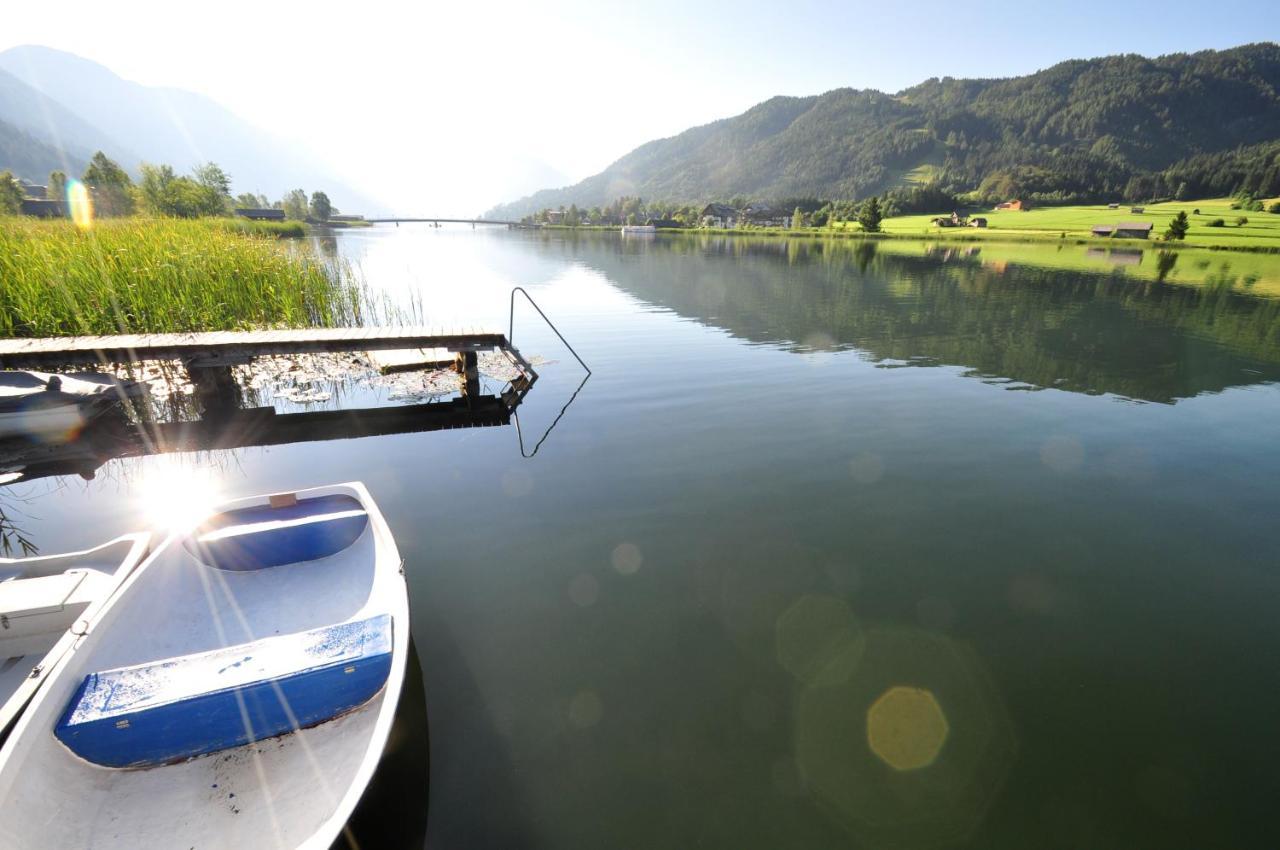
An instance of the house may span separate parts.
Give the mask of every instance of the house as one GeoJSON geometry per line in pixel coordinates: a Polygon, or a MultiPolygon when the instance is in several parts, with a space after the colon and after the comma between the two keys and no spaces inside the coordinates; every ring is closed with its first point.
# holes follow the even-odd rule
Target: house
{"type": "Polygon", "coordinates": [[[760,227],[774,227],[789,228],[791,221],[791,216],[786,214],[777,212],[763,204],[751,204],[742,210],[741,215],[744,222],[760,227]]]}
{"type": "Polygon", "coordinates": [[[556,225],[563,223],[565,213],[561,210],[546,210],[546,223],[556,225]]]}
{"type": "Polygon", "coordinates": [[[681,223],[673,219],[659,218],[649,218],[645,221],[645,225],[657,228],[679,228],[683,226],[681,223]]]}
{"type": "Polygon", "coordinates": [[[1092,227],[1092,236],[1108,238],[1149,239],[1154,224],[1146,223],[1128,222],[1115,225],[1099,225],[1092,227]]]}
{"type": "Polygon", "coordinates": [[[235,215],[252,220],[281,221],[285,220],[285,212],[281,209],[259,208],[236,208],[234,211],[235,215]]]}
{"type": "Polygon", "coordinates": [[[968,220],[968,227],[979,228],[986,228],[988,225],[988,220],[984,217],[974,217],[968,220]]]}
{"type": "Polygon", "coordinates": [[[25,181],[19,181],[25,198],[42,200],[47,198],[47,186],[37,184],[29,183],[25,181]]]}
{"type": "Polygon", "coordinates": [[[1030,205],[1024,201],[1015,199],[998,204],[994,209],[999,210],[1026,211],[1030,209],[1030,205]]]}
{"type": "Polygon", "coordinates": [[[931,223],[939,227],[986,226],[986,220],[982,219],[983,225],[971,225],[970,220],[954,210],[950,217],[939,217],[931,219],[931,223]]]}
{"type": "Polygon", "coordinates": [[[1138,207],[1136,206],[1131,208],[1131,213],[1136,214],[1144,214],[1145,208],[1143,207],[1138,207]]]}
{"type": "Polygon", "coordinates": [[[56,200],[48,200],[28,197],[21,200],[20,214],[41,218],[69,218],[68,204],[64,201],[56,200]]]}
{"type": "Polygon", "coordinates": [[[726,205],[717,203],[710,203],[701,211],[700,220],[704,227],[729,228],[735,227],[740,218],[740,213],[735,209],[726,205]]]}
{"type": "Polygon", "coordinates": [[[1130,222],[1116,225],[1114,233],[1114,238],[1148,239],[1153,229],[1153,223],[1130,222]]]}

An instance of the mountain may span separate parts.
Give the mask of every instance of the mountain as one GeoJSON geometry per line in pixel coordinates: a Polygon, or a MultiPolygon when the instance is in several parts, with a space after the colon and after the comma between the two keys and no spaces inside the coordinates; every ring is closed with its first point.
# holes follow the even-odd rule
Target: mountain
{"type": "Polygon", "coordinates": [[[47,143],[21,128],[0,119],[0,170],[8,170],[20,177],[36,182],[42,182],[47,175],[54,170],[62,170],[69,173],[82,171],[89,158],[80,153],[64,150],[47,143]]]}
{"type": "Polygon", "coordinates": [[[757,199],[817,198],[856,199],[897,186],[934,182],[954,192],[979,191],[992,197],[1018,194],[1036,200],[1081,200],[1113,193],[1149,197],[1163,189],[1160,174],[1189,158],[1280,140],[1280,44],[1259,43],[1226,50],[1148,58],[1128,55],[1065,62],[1027,76],[1007,79],[932,79],[893,95],[871,90],[838,89],[815,97],[774,97],[738,115],[642,145],[601,172],[573,186],[542,191],[490,211],[490,217],[511,218],[562,205],[597,206],[627,195],[679,203],[698,203],[741,196],[757,199]]]}
{"type": "MultiPolygon", "coordinates": [[[[25,129],[40,141],[82,159],[99,148],[131,171],[142,161],[170,165],[181,173],[200,163],[214,160],[233,176],[234,192],[251,191],[277,198],[293,188],[324,189],[339,208],[368,208],[370,202],[308,157],[307,153],[252,125],[208,97],[183,90],[142,85],[123,79],[99,63],[43,46],[21,46],[0,53],[0,120],[25,129]],[[55,124],[22,122],[14,116],[31,114],[29,108],[9,112],[17,96],[5,98],[5,78],[16,81],[54,105],[55,124]]],[[[10,167],[0,159],[0,167],[10,167]]]]}
{"type": "Polygon", "coordinates": [[[80,171],[97,147],[107,147],[117,152],[117,156],[126,167],[136,168],[136,157],[131,160],[124,146],[108,138],[98,129],[74,114],[61,104],[12,75],[0,69],[0,167],[37,182],[42,182],[49,172],[56,169],[72,172],[80,171]]]}

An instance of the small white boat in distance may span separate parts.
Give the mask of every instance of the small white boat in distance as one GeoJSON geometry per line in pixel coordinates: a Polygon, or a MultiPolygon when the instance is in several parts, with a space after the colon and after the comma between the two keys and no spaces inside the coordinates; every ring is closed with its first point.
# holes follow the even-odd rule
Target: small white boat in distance
{"type": "Polygon", "coordinates": [[[388,528],[364,485],[356,483],[234,501],[220,507],[192,531],[167,537],[92,622],[81,646],[52,672],[0,751],[0,848],[55,847],[131,848],[329,848],[355,807],[382,754],[400,694],[408,651],[408,605],[402,563],[388,528]]]}
{"type": "Polygon", "coordinates": [[[12,725],[60,658],[71,651],[80,637],[72,632],[75,623],[86,624],[146,555],[151,534],[128,534],[89,550],[57,555],[13,559],[0,557],[0,739],[12,725]]]}
{"type": "Polygon", "coordinates": [[[622,235],[649,235],[656,234],[657,228],[652,225],[626,225],[621,228],[622,235]]]}

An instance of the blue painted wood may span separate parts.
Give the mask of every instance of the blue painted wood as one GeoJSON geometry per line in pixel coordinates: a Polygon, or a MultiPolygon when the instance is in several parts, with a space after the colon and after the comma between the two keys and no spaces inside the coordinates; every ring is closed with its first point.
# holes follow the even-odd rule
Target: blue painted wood
{"type": "Polygon", "coordinates": [[[341,551],[356,541],[369,523],[360,501],[346,495],[329,495],[298,500],[294,505],[276,508],[264,505],[220,513],[207,521],[186,540],[186,549],[208,566],[230,571],[247,571],[323,558],[341,551]]]}
{"type": "Polygon", "coordinates": [[[364,704],[382,689],[390,673],[392,649],[392,617],[386,613],[369,619],[148,664],[87,675],[54,730],[57,738],[78,756],[96,764],[115,768],[156,766],[247,744],[322,723],[364,704]],[[246,671],[259,668],[286,672],[246,680],[246,671]]]}

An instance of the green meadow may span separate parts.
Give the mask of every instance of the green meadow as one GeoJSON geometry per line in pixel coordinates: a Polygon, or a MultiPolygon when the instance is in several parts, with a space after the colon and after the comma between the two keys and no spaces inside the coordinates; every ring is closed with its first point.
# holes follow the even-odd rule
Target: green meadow
{"type": "MultiPolygon", "coordinates": [[[[881,228],[886,234],[971,239],[997,239],[1015,237],[1085,239],[1105,244],[1140,244],[1141,240],[1110,239],[1091,236],[1091,229],[1097,225],[1113,225],[1124,222],[1148,222],[1154,225],[1151,239],[1159,240],[1170,222],[1181,210],[1187,213],[1191,225],[1184,244],[1225,249],[1280,249],[1280,214],[1231,209],[1232,198],[1143,205],[1143,214],[1131,212],[1132,205],[1122,204],[1119,209],[1109,209],[1106,205],[1033,208],[1027,211],[967,211],[970,215],[988,218],[988,228],[941,228],[931,222],[938,214],[903,216],[885,219],[881,228]],[[1214,227],[1209,224],[1216,219],[1223,219],[1224,226],[1214,227]],[[1243,226],[1235,223],[1240,216],[1249,219],[1243,226]]],[[[843,223],[846,228],[857,230],[855,223],[843,223]]]]}
{"type": "Polygon", "coordinates": [[[274,327],[337,326],[358,322],[361,310],[360,292],[342,268],[336,269],[262,228],[213,219],[102,219],[83,231],[68,221],[45,221],[16,217],[0,217],[0,336],[7,337],[226,330],[274,327]]]}
{"type": "Polygon", "coordinates": [[[1229,290],[1259,296],[1280,297],[1280,258],[1267,253],[1218,251],[1192,247],[1171,250],[1166,245],[1118,240],[1111,244],[1098,240],[1081,245],[1073,240],[1053,242],[1002,242],[994,240],[979,242],[961,242],[951,239],[902,239],[876,240],[876,254],[900,256],[928,256],[961,262],[975,262],[998,272],[1014,265],[1101,274],[1122,280],[1133,280],[1229,290]]]}

